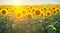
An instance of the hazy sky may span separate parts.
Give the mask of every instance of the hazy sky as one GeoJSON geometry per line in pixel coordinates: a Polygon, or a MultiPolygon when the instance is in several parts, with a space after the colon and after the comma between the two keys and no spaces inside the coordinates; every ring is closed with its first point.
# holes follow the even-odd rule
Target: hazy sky
{"type": "Polygon", "coordinates": [[[0,0],[0,5],[13,5],[17,4],[22,5],[34,5],[45,4],[60,4],[60,0],[0,0]]]}

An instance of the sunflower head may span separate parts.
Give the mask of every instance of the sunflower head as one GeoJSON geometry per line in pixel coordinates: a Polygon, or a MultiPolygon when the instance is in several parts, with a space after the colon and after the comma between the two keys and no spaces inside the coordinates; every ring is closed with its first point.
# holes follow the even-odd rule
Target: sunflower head
{"type": "Polygon", "coordinates": [[[27,18],[32,18],[32,16],[33,15],[29,14],[28,13],[27,18]]]}
{"type": "Polygon", "coordinates": [[[32,12],[36,11],[34,10],[36,9],[32,9],[32,12]]]}
{"type": "Polygon", "coordinates": [[[51,11],[46,11],[46,15],[47,17],[51,16],[51,11]]]}
{"type": "Polygon", "coordinates": [[[58,8],[55,10],[58,12],[60,12],[60,9],[58,8]]]}
{"type": "Polygon", "coordinates": [[[48,8],[47,7],[43,7],[43,11],[46,11],[48,8]]]}
{"type": "Polygon", "coordinates": [[[52,10],[55,10],[56,8],[56,6],[54,6],[53,5],[52,10]]]}
{"type": "Polygon", "coordinates": [[[40,16],[42,19],[45,15],[45,14],[42,10],[40,16]]]}
{"type": "Polygon", "coordinates": [[[37,10],[34,12],[35,16],[39,16],[41,12],[39,11],[41,10],[37,10]]]}
{"type": "Polygon", "coordinates": [[[49,10],[53,11],[56,10],[56,6],[51,6],[50,5],[49,10]]]}
{"type": "Polygon", "coordinates": [[[55,10],[51,12],[55,15],[57,14],[57,11],[55,10]]]}
{"type": "Polygon", "coordinates": [[[46,10],[46,8],[43,9],[46,10]]]}
{"type": "Polygon", "coordinates": [[[26,18],[29,19],[33,18],[33,14],[30,12],[29,14],[28,12],[26,18]]]}
{"type": "Polygon", "coordinates": [[[2,16],[6,16],[8,13],[9,12],[5,9],[3,9],[2,11],[1,9],[1,14],[2,16]]]}
{"type": "Polygon", "coordinates": [[[17,12],[16,14],[16,18],[22,18],[23,17],[21,12],[17,12]]]}

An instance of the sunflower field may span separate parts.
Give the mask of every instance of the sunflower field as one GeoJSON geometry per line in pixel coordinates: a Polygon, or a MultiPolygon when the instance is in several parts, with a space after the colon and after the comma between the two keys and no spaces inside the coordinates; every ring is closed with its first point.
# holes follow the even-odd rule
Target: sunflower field
{"type": "Polygon", "coordinates": [[[60,33],[60,5],[41,5],[43,6],[39,5],[41,6],[0,6],[0,33],[60,33]]]}

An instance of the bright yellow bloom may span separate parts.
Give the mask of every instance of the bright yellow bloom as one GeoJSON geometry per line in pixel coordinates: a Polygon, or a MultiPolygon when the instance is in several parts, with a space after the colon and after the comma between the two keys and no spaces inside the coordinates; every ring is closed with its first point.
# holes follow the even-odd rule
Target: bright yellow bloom
{"type": "Polygon", "coordinates": [[[60,9],[58,8],[55,10],[58,12],[60,12],[60,9]]]}
{"type": "Polygon", "coordinates": [[[56,6],[51,6],[51,10],[55,10],[56,8],[56,6]]]}
{"type": "Polygon", "coordinates": [[[8,15],[8,11],[6,9],[2,9],[1,11],[1,15],[4,16],[8,15]]]}
{"type": "Polygon", "coordinates": [[[22,18],[23,16],[21,12],[17,12],[16,14],[16,18],[22,18]]]}
{"type": "Polygon", "coordinates": [[[47,9],[50,7],[45,6],[43,7],[43,11],[49,10],[47,9]]]}
{"type": "Polygon", "coordinates": [[[35,16],[39,16],[41,12],[40,10],[35,10],[34,14],[35,16]]]}
{"type": "Polygon", "coordinates": [[[46,14],[42,11],[41,10],[40,16],[42,19],[45,15],[46,14]]]}
{"type": "Polygon", "coordinates": [[[57,11],[55,10],[51,12],[55,15],[57,14],[57,11]]]}
{"type": "Polygon", "coordinates": [[[47,17],[51,16],[51,11],[47,10],[49,11],[46,11],[46,15],[47,17]]]}

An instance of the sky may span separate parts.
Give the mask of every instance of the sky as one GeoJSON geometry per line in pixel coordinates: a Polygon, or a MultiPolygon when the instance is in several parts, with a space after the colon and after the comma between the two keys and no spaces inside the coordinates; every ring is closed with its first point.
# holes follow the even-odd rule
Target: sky
{"type": "Polygon", "coordinates": [[[0,0],[0,5],[35,5],[46,4],[60,4],[60,0],[0,0]]]}

